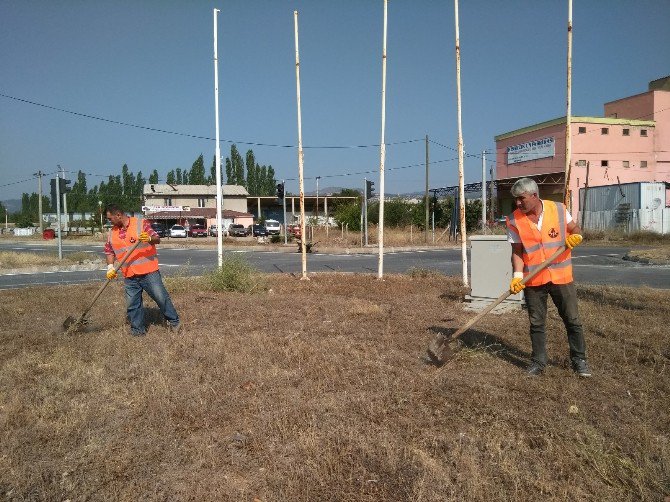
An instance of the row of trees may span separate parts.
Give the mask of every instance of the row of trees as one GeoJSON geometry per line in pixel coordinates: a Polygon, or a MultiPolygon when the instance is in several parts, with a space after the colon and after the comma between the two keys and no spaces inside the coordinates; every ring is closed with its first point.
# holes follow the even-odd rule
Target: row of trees
{"type": "MultiPolygon", "coordinates": [[[[425,225],[425,204],[423,200],[418,203],[411,203],[401,198],[397,198],[386,201],[384,207],[384,217],[385,227],[403,227],[414,225],[422,229],[425,225]]],[[[338,206],[334,210],[334,216],[338,224],[346,224],[350,230],[357,231],[361,229],[360,223],[362,199],[358,201],[338,206]]],[[[435,227],[447,228],[451,223],[455,201],[453,197],[442,199],[432,198],[429,203],[431,212],[435,213],[435,227]]],[[[478,229],[481,223],[482,200],[475,200],[466,200],[465,208],[466,216],[466,227],[468,231],[478,229]]],[[[379,219],[379,202],[368,202],[368,223],[377,224],[379,219]]]]}
{"type": "MultiPolygon", "coordinates": [[[[243,159],[234,143],[231,147],[230,156],[225,159],[225,168],[226,184],[244,186],[250,195],[259,196],[271,196],[276,194],[276,181],[273,166],[260,165],[256,160],[253,150],[249,149],[246,154],[246,159],[243,159]]],[[[177,168],[168,172],[166,182],[170,184],[183,185],[214,185],[216,181],[216,158],[213,157],[207,177],[202,153],[193,164],[190,171],[177,168]]],[[[150,181],[151,184],[158,181],[150,181]]]]}
{"type": "MultiPolygon", "coordinates": [[[[134,173],[124,164],[119,175],[109,175],[106,180],[89,188],[86,173],[79,171],[67,196],[67,211],[81,213],[99,211],[109,204],[117,204],[130,211],[139,211],[142,205],[144,185],[147,183],[156,184],[160,182],[158,171],[154,169],[147,180],[141,171],[134,173]]],[[[246,166],[235,145],[231,145],[231,156],[225,159],[227,184],[238,184],[244,186],[251,195],[276,195],[276,182],[273,166],[258,165],[252,150],[248,150],[246,156],[246,166]]],[[[201,153],[189,169],[175,168],[167,173],[166,182],[170,184],[183,185],[212,185],[216,183],[216,166],[214,157],[207,177],[203,156],[201,153]]],[[[39,217],[39,197],[37,193],[22,193],[22,206],[20,212],[10,216],[13,222],[36,222],[39,217]]],[[[43,196],[43,212],[55,212],[49,196],[43,196]]],[[[0,204],[0,216],[4,220],[6,209],[0,204]]]]}
{"type": "Polygon", "coordinates": [[[228,184],[240,185],[245,187],[250,195],[265,196],[269,196],[276,195],[276,184],[275,173],[272,166],[261,165],[257,163],[252,149],[248,149],[244,161],[235,144],[231,146],[231,155],[225,159],[225,171],[228,184]]]}

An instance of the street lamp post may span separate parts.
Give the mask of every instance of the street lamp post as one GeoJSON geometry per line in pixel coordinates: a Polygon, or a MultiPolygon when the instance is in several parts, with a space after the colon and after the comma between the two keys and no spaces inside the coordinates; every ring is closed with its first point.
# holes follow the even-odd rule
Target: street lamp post
{"type": "Polygon", "coordinates": [[[98,201],[100,216],[100,222],[101,232],[103,228],[103,222],[102,205],[102,201],[100,200],[98,201]]]}

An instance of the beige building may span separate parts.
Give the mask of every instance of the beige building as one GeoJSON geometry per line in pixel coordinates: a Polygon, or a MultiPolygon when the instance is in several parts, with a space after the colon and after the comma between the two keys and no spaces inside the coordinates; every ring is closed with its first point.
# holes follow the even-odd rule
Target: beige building
{"type": "MultiPolygon", "coordinates": [[[[145,214],[152,212],[179,211],[185,207],[191,210],[198,208],[216,208],[216,185],[180,185],[158,184],[145,184],[143,192],[144,198],[144,209],[145,214]]],[[[222,209],[242,213],[247,213],[247,198],[249,194],[243,186],[235,185],[222,185],[222,209]]]]}
{"type": "MultiPolygon", "coordinates": [[[[145,184],[144,189],[144,204],[142,209],[146,217],[156,221],[161,221],[169,226],[176,223],[188,226],[195,223],[204,224],[207,228],[216,223],[216,185],[181,185],[159,184],[145,184]]],[[[232,185],[222,185],[222,215],[224,229],[233,223],[240,223],[246,226],[253,224],[253,215],[247,212],[247,200],[248,194],[244,186],[232,185]]]]}

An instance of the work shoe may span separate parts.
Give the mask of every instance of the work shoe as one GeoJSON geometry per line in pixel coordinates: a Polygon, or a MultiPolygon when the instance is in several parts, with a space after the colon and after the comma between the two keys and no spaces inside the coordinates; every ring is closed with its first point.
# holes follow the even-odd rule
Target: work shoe
{"type": "Polygon", "coordinates": [[[182,324],[179,322],[175,323],[177,324],[168,324],[168,328],[172,334],[180,334],[182,330],[182,324]]]}
{"type": "Polygon", "coordinates": [[[574,372],[580,377],[591,377],[591,372],[586,360],[582,359],[574,359],[572,362],[572,367],[574,372]]]}
{"type": "Polygon", "coordinates": [[[544,366],[538,363],[533,361],[527,368],[526,371],[527,375],[532,376],[537,376],[541,375],[544,371],[544,366]]]}

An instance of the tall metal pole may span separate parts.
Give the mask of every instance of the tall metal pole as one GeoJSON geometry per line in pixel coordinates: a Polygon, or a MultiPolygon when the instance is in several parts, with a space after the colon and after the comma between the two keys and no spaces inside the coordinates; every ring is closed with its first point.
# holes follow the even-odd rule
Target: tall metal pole
{"type": "Polygon", "coordinates": [[[458,158],[459,180],[459,205],[461,232],[462,270],[462,275],[464,287],[469,285],[468,276],[467,253],[467,238],[465,214],[464,180],[463,163],[463,144],[461,118],[461,93],[460,70],[460,52],[459,29],[458,0],[454,0],[455,10],[456,55],[457,93],[457,109],[458,131],[458,158]]]}
{"type": "Polygon", "coordinates": [[[316,223],[317,227],[319,225],[318,221],[319,215],[319,184],[320,176],[317,176],[316,179],[316,223]]]}
{"type": "Polygon", "coordinates": [[[587,161],[586,170],[586,177],[584,189],[584,196],[582,205],[581,210],[581,224],[580,226],[583,232],[585,229],[585,219],[587,204],[587,198],[589,186],[589,177],[590,161],[587,161]]]}
{"type": "Polygon", "coordinates": [[[364,236],[364,240],[366,247],[368,244],[368,219],[367,214],[368,210],[367,189],[367,178],[364,178],[364,188],[363,192],[364,196],[363,214],[364,236]]]}
{"type": "Polygon", "coordinates": [[[39,231],[41,235],[43,231],[43,214],[42,191],[42,178],[43,174],[40,169],[34,175],[38,177],[38,195],[39,197],[38,202],[39,224],[39,231]]]}
{"type": "Polygon", "coordinates": [[[215,152],[216,174],[216,207],[217,241],[217,259],[218,267],[223,267],[223,240],[222,197],[222,184],[221,161],[219,130],[219,101],[218,78],[218,17],[219,9],[213,9],[214,56],[214,86],[215,108],[215,152]]]}
{"type": "Polygon", "coordinates": [[[380,159],[380,180],[379,211],[378,234],[379,249],[378,262],[378,278],[383,279],[383,257],[384,235],[384,220],[385,176],[384,172],[385,166],[385,104],[386,82],[387,43],[387,12],[388,0],[384,0],[383,42],[382,67],[382,99],[381,122],[380,159]]]}
{"type": "Polygon", "coordinates": [[[303,166],[304,160],[302,142],[301,115],[300,84],[300,70],[299,49],[298,26],[298,11],[294,10],[294,17],[295,58],[297,99],[298,144],[299,185],[301,223],[301,241],[302,275],[301,280],[309,280],[307,273],[305,222],[304,185],[303,166]]]}
{"type": "Polygon", "coordinates": [[[483,151],[482,154],[482,229],[485,234],[487,227],[486,222],[486,207],[487,203],[486,198],[487,185],[486,166],[486,151],[483,151]]]}
{"type": "Polygon", "coordinates": [[[494,196],[494,187],[495,185],[494,180],[494,176],[493,163],[490,169],[490,177],[491,181],[490,188],[490,204],[489,202],[490,210],[490,220],[493,221],[495,217],[495,203],[496,199],[494,196]]]}
{"type": "Polygon", "coordinates": [[[425,172],[426,170],[425,179],[425,193],[424,197],[425,209],[425,243],[428,244],[429,234],[429,219],[430,215],[429,206],[429,147],[428,134],[425,137],[425,172]]]}
{"type": "Polygon", "coordinates": [[[566,112],[565,163],[565,175],[564,198],[564,204],[569,211],[572,211],[571,203],[570,190],[571,160],[571,88],[572,66],[572,0],[568,0],[568,31],[567,54],[567,83],[566,112]]]}
{"type": "Polygon", "coordinates": [[[60,192],[60,182],[57,174],[56,181],[56,192],[57,226],[58,253],[59,260],[63,258],[62,253],[62,246],[61,223],[61,215],[60,192]]]}
{"type": "MultiPolygon", "coordinates": [[[[69,230],[69,214],[67,208],[67,193],[63,193],[63,212],[65,216],[65,231],[69,230]]],[[[59,164],[58,166],[61,171],[61,178],[65,180],[65,170],[59,164]]]]}
{"type": "Polygon", "coordinates": [[[286,246],[287,242],[287,234],[288,232],[286,220],[286,197],[285,184],[285,180],[282,180],[282,184],[284,191],[282,200],[283,204],[283,212],[284,234],[284,243],[286,246]]]}

